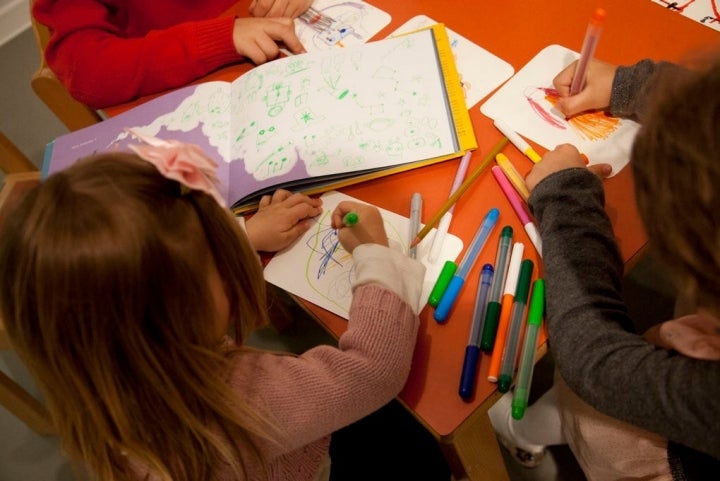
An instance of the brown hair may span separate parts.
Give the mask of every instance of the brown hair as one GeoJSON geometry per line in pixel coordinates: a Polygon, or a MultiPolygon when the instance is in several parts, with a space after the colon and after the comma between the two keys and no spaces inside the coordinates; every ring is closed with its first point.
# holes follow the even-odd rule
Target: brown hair
{"type": "Polygon", "coordinates": [[[699,64],[691,71],[667,73],[658,78],[648,113],[634,143],[631,155],[637,202],[651,245],[676,281],[677,289],[701,306],[720,314],[720,58],[716,57],[709,63],[699,64]]]}
{"type": "Polygon", "coordinates": [[[0,242],[0,312],[13,343],[44,392],[54,423],[67,451],[103,480],[136,479],[139,469],[165,480],[211,480],[218,463],[228,464],[239,477],[247,477],[247,465],[265,465],[253,439],[271,439],[274,432],[264,413],[242,403],[227,385],[231,359],[243,351],[223,349],[218,334],[216,310],[208,284],[209,274],[217,269],[230,305],[230,323],[239,346],[251,330],[267,322],[265,286],[258,257],[234,218],[206,194],[194,191],[183,195],[177,182],[162,177],[152,165],[131,154],[111,153],[88,158],[52,176],[26,196],[4,225],[0,242]]]}

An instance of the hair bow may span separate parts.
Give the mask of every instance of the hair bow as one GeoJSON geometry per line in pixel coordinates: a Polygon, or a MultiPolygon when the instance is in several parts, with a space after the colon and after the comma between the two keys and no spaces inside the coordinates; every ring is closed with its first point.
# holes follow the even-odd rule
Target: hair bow
{"type": "Polygon", "coordinates": [[[174,140],[165,140],[149,136],[132,129],[127,129],[127,132],[141,140],[145,144],[129,145],[130,149],[143,159],[154,165],[161,174],[167,178],[178,181],[183,186],[190,190],[196,190],[204,192],[213,197],[221,207],[226,207],[226,203],[218,191],[219,180],[216,173],[218,165],[213,159],[208,156],[196,145],[174,140]]]}

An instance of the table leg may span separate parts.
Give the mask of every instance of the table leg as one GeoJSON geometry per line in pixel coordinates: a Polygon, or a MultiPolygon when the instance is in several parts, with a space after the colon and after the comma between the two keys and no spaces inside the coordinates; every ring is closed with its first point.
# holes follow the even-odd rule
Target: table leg
{"type": "Polygon", "coordinates": [[[439,442],[456,480],[483,481],[510,481],[505,465],[504,460],[493,429],[487,414],[488,410],[502,394],[497,392],[489,398],[450,435],[440,437],[439,442]]]}

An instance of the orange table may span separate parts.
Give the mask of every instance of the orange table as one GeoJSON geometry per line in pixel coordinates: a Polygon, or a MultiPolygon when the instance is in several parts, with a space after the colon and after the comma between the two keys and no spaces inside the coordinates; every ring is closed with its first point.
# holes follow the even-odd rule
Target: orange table
{"type": "MultiPolygon", "coordinates": [[[[518,71],[543,48],[552,43],[580,51],[590,13],[600,5],[607,11],[607,18],[595,57],[617,64],[629,64],[644,58],[678,61],[699,48],[720,42],[718,32],[646,0],[579,0],[571,3],[532,0],[491,3],[483,2],[420,0],[407,1],[369,0],[375,5],[389,13],[393,21],[374,38],[383,38],[415,15],[424,14],[440,22],[508,62],[518,71]]],[[[438,325],[432,318],[432,309],[426,308],[421,314],[421,326],[411,374],[399,399],[438,439],[457,478],[497,480],[507,479],[504,464],[486,413],[499,395],[494,384],[485,381],[488,363],[485,357],[481,360],[475,399],[463,402],[457,394],[459,377],[472,314],[480,267],[485,262],[493,262],[500,229],[495,229],[468,280],[446,325],[438,325]]],[[[403,215],[408,215],[411,194],[416,191],[423,194],[423,218],[428,219],[447,197],[457,166],[457,161],[449,161],[341,189],[344,193],[403,215]]],[[[482,215],[495,205],[501,209],[503,222],[513,225],[517,240],[526,243],[526,256],[541,265],[524,231],[489,172],[481,177],[456,204],[451,232],[463,239],[466,246],[470,243],[482,215]]],[[[606,182],[607,206],[626,265],[634,262],[647,241],[635,207],[631,171],[627,168],[606,182]]],[[[480,111],[481,103],[471,108],[471,116],[479,147],[472,157],[471,170],[502,136],[480,111]]],[[[346,320],[307,302],[302,303],[336,337],[346,330],[346,320]]],[[[504,151],[524,176],[531,167],[531,162],[512,146],[507,146],[504,151]]],[[[223,69],[203,79],[233,79],[252,66],[245,64],[223,69]]],[[[249,0],[239,2],[235,10],[241,15],[245,14],[249,0]]],[[[126,105],[107,110],[110,115],[130,107],[126,105]]],[[[546,149],[533,145],[541,155],[546,149]]]]}

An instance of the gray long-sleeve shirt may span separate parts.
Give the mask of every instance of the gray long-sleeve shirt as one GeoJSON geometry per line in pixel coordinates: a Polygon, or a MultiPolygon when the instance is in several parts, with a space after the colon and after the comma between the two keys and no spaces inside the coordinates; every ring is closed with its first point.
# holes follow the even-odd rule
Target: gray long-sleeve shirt
{"type": "MultiPolygon", "coordinates": [[[[559,371],[571,389],[585,401],[601,412],[666,437],[670,440],[669,454],[671,462],[680,460],[682,466],[672,465],[677,479],[696,479],[701,461],[714,468],[707,479],[716,479],[720,462],[720,362],[692,359],[647,343],[640,335],[632,331],[632,323],[621,297],[623,264],[604,205],[603,183],[587,169],[577,168],[562,171],[547,177],[536,186],[529,199],[531,210],[537,219],[543,242],[543,260],[545,267],[549,345],[554,354],[559,371]],[[711,456],[698,455],[693,449],[711,456]]],[[[637,93],[658,65],[644,60],[635,66],[622,68],[616,76],[611,112],[632,116],[641,113],[643,102],[637,93]],[[616,89],[625,96],[619,99],[616,89]]]]}

